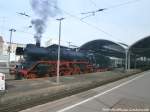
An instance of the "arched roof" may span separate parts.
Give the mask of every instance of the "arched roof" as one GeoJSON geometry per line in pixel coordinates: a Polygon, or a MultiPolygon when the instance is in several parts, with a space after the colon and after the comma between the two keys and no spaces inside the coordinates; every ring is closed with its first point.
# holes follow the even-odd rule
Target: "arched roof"
{"type": "Polygon", "coordinates": [[[125,49],[120,45],[114,42],[107,40],[101,39],[97,39],[99,40],[94,40],[86,43],[79,48],[79,50],[85,51],[89,51],[95,53],[97,53],[107,56],[122,58],[125,57],[125,49]]]}
{"type": "Polygon", "coordinates": [[[146,36],[148,37],[143,38],[136,42],[132,45],[131,45],[129,49],[131,53],[141,56],[150,57],[150,36],[146,36]]]}

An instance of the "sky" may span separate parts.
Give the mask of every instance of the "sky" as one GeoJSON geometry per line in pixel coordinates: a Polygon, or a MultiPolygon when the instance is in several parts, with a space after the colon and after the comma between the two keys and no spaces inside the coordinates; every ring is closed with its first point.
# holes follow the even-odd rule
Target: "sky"
{"type": "MultiPolygon", "coordinates": [[[[150,35],[150,12],[149,14],[150,8],[150,0],[92,0],[57,0],[57,4],[58,10],[55,17],[50,17],[47,22],[47,27],[43,35],[41,40],[43,45],[45,45],[46,41],[51,39],[56,42],[58,41],[59,27],[59,21],[55,20],[62,17],[65,18],[62,22],[61,40],[61,44],[68,46],[68,42],[72,42],[72,45],[80,46],[92,40],[99,39],[105,39],[117,42],[127,43],[125,44],[131,45],[140,39],[150,35]],[[108,9],[101,12],[98,12],[93,15],[81,20],[82,19],[89,14],[80,14],[93,11],[103,8],[108,9]]],[[[14,33],[13,31],[12,40],[15,43],[21,43],[26,44],[31,43],[35,43],[34,35],[35,31],[33,27],[31,28],[27,27],[31,25],[31,21],[37,17],[37,16],[31,7],[31,0],[0,0],[0,35],[3,36],[5,41],[9,41],[10,33],[9,29],[13,28],[17,30],[14,33]],[[17,12],[24,12],[32,17],[29,18],[18,14],[17,12]]]]}

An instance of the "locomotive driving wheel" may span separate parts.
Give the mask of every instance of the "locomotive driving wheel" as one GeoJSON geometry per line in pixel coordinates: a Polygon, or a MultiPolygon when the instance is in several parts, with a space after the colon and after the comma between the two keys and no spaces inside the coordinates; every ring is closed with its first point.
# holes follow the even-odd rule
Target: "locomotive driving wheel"
{"type": "Polygon", "coordinates": [[[36,78],[36,75],[32,73],[30,73],[27,77],[27,79],[32,79],[36,78]]]}

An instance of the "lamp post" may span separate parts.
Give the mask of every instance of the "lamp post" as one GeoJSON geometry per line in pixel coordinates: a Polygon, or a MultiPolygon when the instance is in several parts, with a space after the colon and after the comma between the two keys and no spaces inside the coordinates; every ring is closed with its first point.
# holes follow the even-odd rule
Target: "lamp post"
{"type": "Polygon", "coordinates": [[[124,46],[125,50],[125,71],[129,70],[128,69],[128,65],[129,67],[128,62],[129,62],[128,59],[129,61],[128,57],[129,59],[128,55],[130,46],[121,42],[117,42],[120,44],[124,46]]]}
{"type": "Polygon", "coordinates": [[[125,49],[125,71],[127,71],[128,67],[128,49],[129,48],[125,49]]]}
{"type": "Polygon", "coordinates": [[[9,50],[8,48],[9,52],[8,66],[9,65],[8,67],[10,68],[10,56],[11,50],[12,38],[12,32],[16,32],[16,30],[12,28],[13,29],[8,30],[10,31],[10,37],[9,46],[9,50]]]}
{"type": "Polygon", "coordinates": [[[60,73],[59,67],[60,69],[60,47],[61,33],[61,21],[65,18],[61,18],[59,19],[55,19],[59,21],[59,36],[58,49],[58,53],[57,66],[57,78],[56,81],[58,85],[60,81],[59,77],[60,75],[59,71],[60,73]]]}
{"type": "Polygon", "coordinates": [[[128,50],[128,70],[130,70],[131,66],[131,52],[132,51],[128,50]]]}

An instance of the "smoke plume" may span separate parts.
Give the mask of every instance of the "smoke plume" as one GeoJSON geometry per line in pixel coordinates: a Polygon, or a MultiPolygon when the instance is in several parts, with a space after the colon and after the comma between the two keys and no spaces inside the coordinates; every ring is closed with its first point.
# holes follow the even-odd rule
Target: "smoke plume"
{"type": "Polygon", "coordinates": [[[58,11],[57,8],[58,10],[57,5],[57,0],[31,0],[31,5],[33,10],[37,16],[37,18],[31,21],[32,25],[33,25],[36,32],[34,36],[35,40],[36,38],[36,43],[40,43],[42,35],[45,31],[46,27],[46,22],[47,22],[49,17],[53,17],[56,16],[56,15],[58,11]]]}

